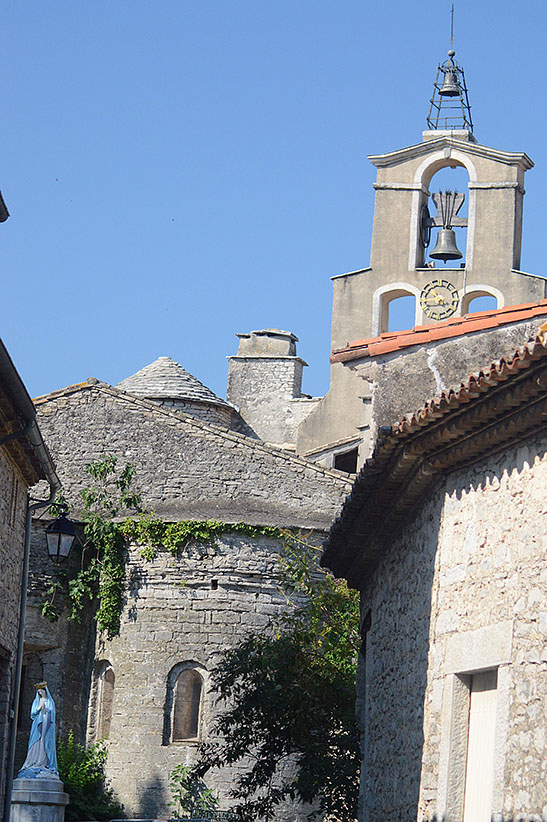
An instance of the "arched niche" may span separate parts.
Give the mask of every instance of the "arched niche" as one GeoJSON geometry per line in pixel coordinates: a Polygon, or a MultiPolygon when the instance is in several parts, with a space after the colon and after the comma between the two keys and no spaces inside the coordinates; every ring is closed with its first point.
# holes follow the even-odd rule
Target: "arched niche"
{"type": "Polygon", "coordinates": [[[163,744],[168,745],[173,743],[196,742],[201,738],[202,720],[206,672],[204,667],[195,661],[187,661],[176,664],[170,671],[167,678],[166,697],[164,711],[163,744]]]}
{"type": "Polygon", "coordinates": [[[482,311],[503,308],[505,304],[503,293],[498,289],[491,285],[471,285],[466,291],[462,298],[461,305],[461,315],[482,311]],[[473,302],[480,299],[484,300],[484,298],[489,298],[488,302],[484,301],[479,304],[477,302],[473,307],[473,302]]]}
{"type": "Polygon", "coordinates": [[[388,331],[404,330],[406,328],[411,328],[421,323],[422,319],[422,312],[419,300],[420,290],[411,284],[403,282],[395,282],[380,287],[374,292],[373,299],[372,335],[377,336],[388,331]],[[401,325],[401,328],[389,328],[390,322],[390,306],[394,301],[410,297],[414,299],[414,312],[413,316],[409,315],[410,323],[401,325]]]}

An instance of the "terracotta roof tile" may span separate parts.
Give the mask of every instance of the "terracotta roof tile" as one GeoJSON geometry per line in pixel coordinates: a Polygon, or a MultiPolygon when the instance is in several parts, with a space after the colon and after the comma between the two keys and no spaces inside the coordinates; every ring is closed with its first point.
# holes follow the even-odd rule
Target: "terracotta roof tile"
{"type": "Polygon", "coordinates": [[[483,371],[472,375],[456,389],[445,392],[396,424],[382,428],[373,453],[361,470],[338,518],[332,526],[321,563],[357,588],[395,532],[423,495],[437,482],[440,475],[455,468],[468,465],[503,447],[510,446],[523,437],[537,432],[547,417],[547,321],[540,326],[536,338],[516,351],[512,358],[502,358],[483,371]]]}
{"type": "Polygon", "coordinates": [[[370,356],[371,357],[436,340],[446,339],[514,322],[531,319],[537,316],[547,315],[547,298],[538,302],[515,305],[488,311],[476,312],[460,317],[454,317],[438,323],[426,326],[422,325],[396,332],[386,332],[377,337],[357,340],[349,343],[343,348],[333,351],[330,359],[332,363],[345,362],[370,356]]]}

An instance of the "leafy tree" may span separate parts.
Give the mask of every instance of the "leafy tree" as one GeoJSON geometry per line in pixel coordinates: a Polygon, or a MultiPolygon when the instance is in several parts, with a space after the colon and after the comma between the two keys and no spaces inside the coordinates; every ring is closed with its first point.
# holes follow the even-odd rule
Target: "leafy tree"
{"type": "Polygon", "coordinates": [[[218,804],[218,800],[212,790],[208,789],[202,781],[194,779],[188,782],[189,767],[182,764],[176,767],[169,775],[171,793],[173,798],[170,804],[173,819],[198,818],[206,818],[214,813],[218,804]]]}
{"type": "Polygon", "coordinates": [[[107,756],[106,742],[103,740],[86,748],[75,742],[73,732],[70,731],[66,741],[59,740],[57,750],[59,775],[70,798],[70,802],[65,811],[66,822],[81,822],[81,820],[96,820],[100,822],[124,816],[123,807],[116,799],[111,789],[106,786],[104,770],[107,756]]]}
{"type": "Polygon", "coordinates": [[[272,818],[282,800],[299,800],[314,806],[311,817],[323,814],[326,819],[348,822],[356,818],[360,756],[358,731],[355,720],[355,672],[359,641],[359,610],[357,593],[318,569],[317,550],[291,536],[282,563],[283,588],[293,607],[270,623],[263,632],[249,636],[225,654],[212,674],[212,687],[223,707],[215,723],[212,734],[218,739],[201,746],[197,763],[184,775],[187,785],[204,777],[208,771],[237,763],[244,766],[231,793],[237,804],[233,808],[244,822],[272,818]]]}

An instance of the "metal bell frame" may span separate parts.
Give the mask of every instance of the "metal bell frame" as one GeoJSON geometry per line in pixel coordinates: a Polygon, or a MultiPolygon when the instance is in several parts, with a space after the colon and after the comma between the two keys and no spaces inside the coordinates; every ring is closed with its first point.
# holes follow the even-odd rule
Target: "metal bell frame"
{"type": "Polygon", "coordinates": [[[437,68],[437,73],[432,97],[430,101],[430,109],[427,118],[427,124],[430,130],[457,130],[461,129],[473,132],[473,125],[467,87],[463,68],[454,59],[455,51],[451,48],[448,52],[448,59],[437,68]]]}

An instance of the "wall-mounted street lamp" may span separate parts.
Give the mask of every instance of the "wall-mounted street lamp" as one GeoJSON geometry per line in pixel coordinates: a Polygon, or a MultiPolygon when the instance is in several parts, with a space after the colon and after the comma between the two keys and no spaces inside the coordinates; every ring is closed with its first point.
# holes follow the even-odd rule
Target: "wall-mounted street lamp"
{"type": "Polygon", "coordinates": [[[58,564],[69,556],[76,534],[74,524],[66,517],[65,513],[61,513],[61,515],[47,526],[46,530],[46,534],[48,553],[51,559],[58,564]]]}

